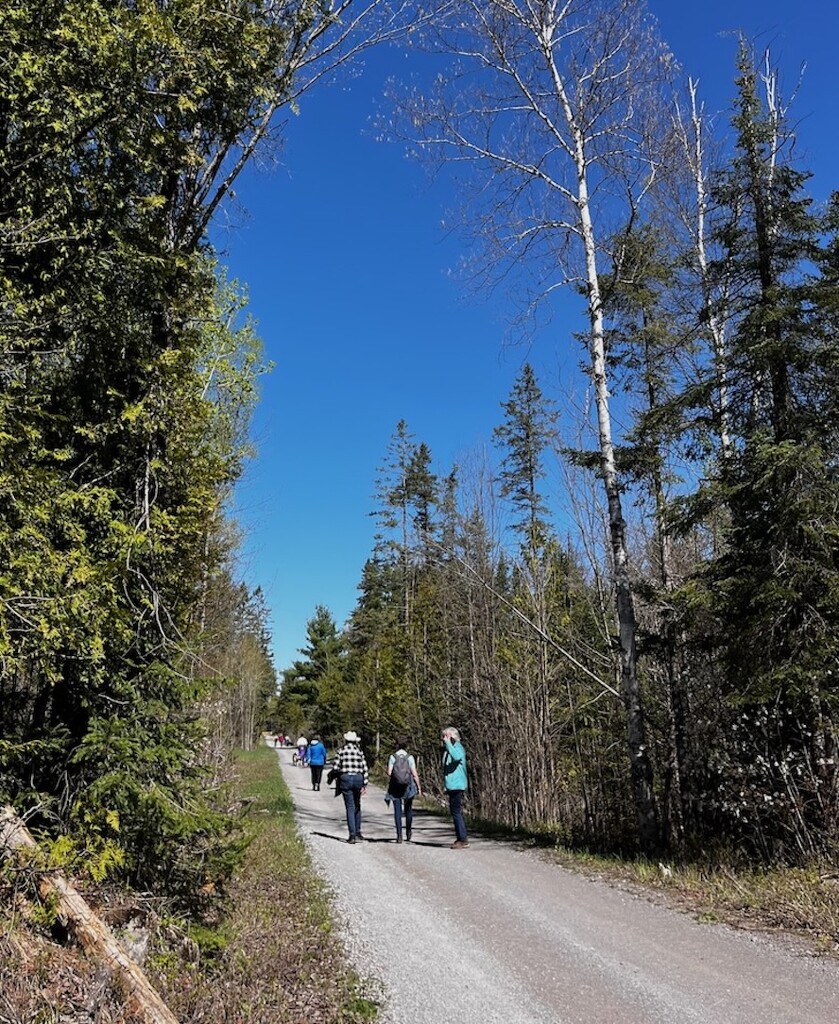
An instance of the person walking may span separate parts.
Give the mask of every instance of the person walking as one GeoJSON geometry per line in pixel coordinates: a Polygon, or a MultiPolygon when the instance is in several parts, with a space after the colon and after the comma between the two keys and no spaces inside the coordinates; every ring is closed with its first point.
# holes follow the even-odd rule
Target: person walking
{"type": "Polygon", "coordinates": [[[313,792],[320,790],[322,776],[327,756],[327,751],[319,736],[315,735],[308,747],[307,756],[307,760],[310,768],[312,785],[313,792]]]}
{"type": "Polygon", "coordinates": [[[387,771],[389,779],[385,801],[393,804],[397,843],[402,843],[403,839],[402,817],[404,805],[406,840],[412,842],[413,802],[414,798],[422,793],[414,756],[407,751],[408,740],[401,737],[397,742],[397,749],[389,756],[387,771]]]}
{"type": "Polygon", "coordinates": [[[308,740],[305,736],[301,736],[297,739],[296,748],[297,746],[296,756],[296,760],[293,754],[293,763],[299,766],[304,765],[306,757],[308,745],[308,740]]]}
{"type": "Polygon", "coordinates": [[[366,793],[369,775],[367,762],[360,745],[360,738],[353,730],[344,734],[344,744],[337,753],[330,774],[336,779],[336,797],[340,792],[344,799],[348,832],[348,843],[353,844],[364,838],[361,832],[362,821],[361,798],[366,793]]]}
{"type": "Polygon", "coordinates": [[[468,837],[462,808],[463,798],[468,787],[466,753],[458,730],[452,727],[448,727],[441,732],[441,740],[444,749],[442,763],[444,786],[447,793],[450,811],[454,824],[456,839],[451,845],[451,849],[464,849],[469,847],[468,837]]]}

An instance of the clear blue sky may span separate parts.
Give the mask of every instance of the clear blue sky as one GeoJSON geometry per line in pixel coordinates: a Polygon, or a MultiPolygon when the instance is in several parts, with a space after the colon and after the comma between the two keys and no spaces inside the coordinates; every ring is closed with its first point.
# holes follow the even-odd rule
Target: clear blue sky
{"type": "MultiPolygon", "coordinates": [[[[445,472],[466,453],[488,442],[521,363],[531,361],[547,394],[559,384],[577,384],[577,350],[567,338],[582,325],[553,325],[536,338],[531,350],[504,348],[504,307],[464,296],[458,282],[447,274],[461,252],[461,242],[439,226],[452,197],[395,146],[376,142],[369,127],[387,77],[409,72],[410,58],[397,49],[368,54],[362,74],[353,81],[322,88],[302,99],[299,116],[290,115],[279,167],[249,170],[237,185],[238,204],[218,221],[212,236],[231,275],[248,287],[251,311],[275,371],[262,380],[262,397],[252,431],[258,452],[238,490],[236,515],[246,535],[240,570],[249,584],[262,586],[268,606],[277,669],[288,667],[305,641],[305,626],[317,603],[326,605],[341,625],[355,604],[362,567],[372,548],[374,482],[389,440],[400,418],[431,449],[437,472],[445,472]]],[[[700,79],[708,106],[723,108],[731,98],[736,29],[769,45],[780,62],[786,94],[794,86],[802,61],[808,65],[795,106],[806,167],[816,172],[812,192],[823,197],[839,185],[836,67],[839,60],[839,13],[828,3],[733,0],[690,4],[659,0],[648,5],[660,21],[661,33],[687,72],[700,79]]]]}

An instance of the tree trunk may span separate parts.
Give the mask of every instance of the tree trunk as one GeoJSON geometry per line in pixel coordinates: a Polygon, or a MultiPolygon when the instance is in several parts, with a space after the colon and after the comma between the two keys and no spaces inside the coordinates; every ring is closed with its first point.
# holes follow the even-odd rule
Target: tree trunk
{"type": "MultiPolygon", "coordinates": [[[[61,874],[43,871],[40,875],[38,887],[43,899],[54,899],[58,917],[75,935],[84,949],[99,960],[103,960],[113,974],[130,1010],[138,1015],[145,1024],[178,1024],[177,1020],[151,985],[146,977],[105,923],[95,914],[75,888],[61,874]]],[[[20,851],[37,851],[37,844],[24,824],[11,807],[6,807],[0,815],[0,854],[12,854],[20,857],[20,851]]]]}

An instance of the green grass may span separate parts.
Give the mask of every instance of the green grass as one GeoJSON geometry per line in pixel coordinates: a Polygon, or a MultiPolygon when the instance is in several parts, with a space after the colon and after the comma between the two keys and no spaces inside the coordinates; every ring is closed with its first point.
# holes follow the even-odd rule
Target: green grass
{"type": "Polygon", "coordinates": [[[304,843],[295,828],[292,798],[280,775],[275,752],[265,746],[237,756],[236,796],[242,803],[250,841],[241,865],[230,886],[226,902],[227,912],[213,929],[190,927],[187,931],[195,962],[183,965],[175,978],[168,972],[166,997],[177,1017],[193,1024],[222,1020],[230,1024],[278,1024],[306,1019],[307,1024],[369,1024],[378,1014],[378,1005],[348,965],[333,924],[327,891],[314,872],[304,843]]]}

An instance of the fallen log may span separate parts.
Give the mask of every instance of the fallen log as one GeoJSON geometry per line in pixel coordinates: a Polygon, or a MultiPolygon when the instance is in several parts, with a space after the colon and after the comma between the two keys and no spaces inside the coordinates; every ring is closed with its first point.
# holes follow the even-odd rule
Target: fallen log
{"type": "MultiPolygon", "coordinates": [[[[135,961],[131,959],[123,946],[105,922],[98,917],[75,888],[58,872],[37,869],[39,892],[44,899],[53,901],[58,918],[66,928],[74,934],[82,946],[93,958],[104,961],[105,966],[113,972],[114,981],[124,997],[127,1007],[146,1024],[179,1024],[176,1019],[135,961]]],[[[0,815],[0,855],[13,855],[19,859],[22,851],[37,851],[37,844],[21,819],[12,808],[6,806],[0,815]]]]}

